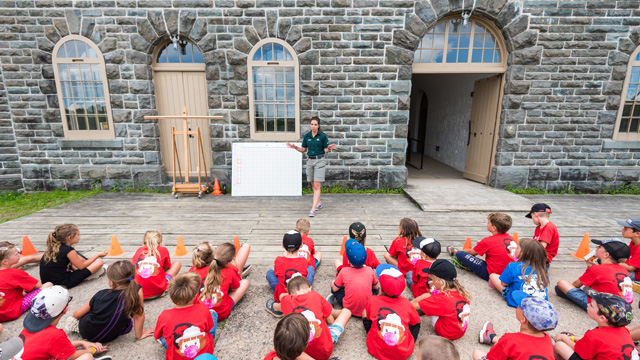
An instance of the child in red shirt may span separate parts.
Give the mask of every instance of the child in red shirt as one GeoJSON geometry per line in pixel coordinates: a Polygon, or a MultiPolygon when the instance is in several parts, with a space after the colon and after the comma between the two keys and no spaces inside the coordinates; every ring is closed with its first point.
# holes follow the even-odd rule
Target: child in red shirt
{"type": "Polygon", "coordinates": [[[413,352],[416,338],[420,329],[420,317],[409,301],[401,295],[405,287],[404,275],[393,265],[384,264],[377,267],[376,272],[381,286],[381,294],[369,298],[362,315],[364,327],[367,332],[367,342],[368,352],[377,359],[386,360],[408,359],[413,352]]]}
{"type": "Polygon", "coordinates": [[[11,267],[20,261],[20,256],[19,249],[13,244],[5,241],[0,243],[0,322],[5,322],[17,319],[26,311],[30,308],[32,299],[43,289],[54,285],[50,283],[41,284],[37,279],[29,275],[23,270],[11,267]]]}
{"type": "Polygon", "coordinates": [[[159,340],[167,348],[165,360],[183,360],[192,359],[202,354],[213,354],[215,333],[217,325],[217,314],[201,303],[194,303],[199,287],[200,279],[198,275],[192,272],[186,272],[175,277],[169,284],[168,293],[171,300],[176,306],[172,309],[164,310],[158,318],[154,333],[154,337],[159,340]]]}
{"type": "Polygon", "coordinates": [[[145,300],[158,298],[167,295],[166,290],[171,279],[177,275],[181,268],[182,264],[178,261],[171,263],[169,252],[165,247],[161,246],[163,239],[160,231],[150,231],[145,232],[143,240],[143,247],[138,248],[132,259],[133,264],[136,266],[136,274],[135,279],[142,287],[145,300]]]}
{"type": "Polygon", "coordinates": [[[431,322],[434,328],[434,332],[438,335],[451,340],[457,339],[463,336],[468,326],[470,314],[470,306],[471,296],[456,279],[457,275],[455,267],[448,261],[442,259],[438,259],[432,263],[431,267],[426,270],[430,275],[434,290],[430,293],[426,293],[414,299],[411,303],[416,310],[422,310],[424,314],[431,317],[431,322]]]}
{"type": "MultiPolygon", "coordinates": [[[[367,257],[366,261],[364,265],[371,268],[375,270],[380,263],[376,256],[374,251],[366,247],[366,229],[364,225],[360,222],[356,222],[351,224],[349,228],[348,235],[349,239],[353,239],[365,247],[367,253],[367,257]]],[[[349,266],[349,262],[345,251],[343,254],[342,260],[337,259],[333,262],[338,274],[342,268],[349,266]]]]}
{"type": "Polygon", "coordinates": [[[461,264],[457,267],[470,270],[487,282],[491,273],[501,274],[509,263],[515,259],[515,252],[517,245],[512,237],[507,234],[512,224],[512,219],[508,214],[500,213],[490,213],[487,218],[488,220],[486,225],[487,229],[492,235],[481,240],[477,244],[473,249],[460,250],[450,247],[447,249],[452,258],[452,262],[455,265],[461,264]],[[486,255],[484,261],[474,255],[486,255]]]}
{"type": "Polygon", "coordinates": [[[561,333],[555,336],[555,351],[559,358],[576,360],[585,359],[601,360],[618,359],[638,359],[638,354],[628,329],[624,326],[629,324],[633,317],[631,306],[622,298],[616,295],[597,292],[590,288],[585,288],[586,292],[591,299],[587,309],[588,317],[597,322],[597,328],[587,331],[581,339],[569,333],[561,333]]]}
{"type": "Polygon", "coordinates": [[[596,257],[602,265],[586,260],[587,269],[583,275],[572,283],[565,280],[559,280],[555,289],[556,293],[561,297],[568,299],[579,305],[586,311],[589,300],[587,295],[580,287],[584,285],[590,287],[599,292],[603,292],[620,296],[630,303],[633,302],[632,282],[626,269],[622,267],[619,263],[624,261],[629,257],[630,251],[629,247],[623,242],[616,238],[610,238],[602,241],[594,239],[590,241],[598,245],[596,252],[596,257]]]}
{"type": "Polygon", "coordinates": [[[235,248],[233,244],[229,243],[224,243],[217,246],[214,254],[212,263],[209,267],[209,272],[206,278],[204,289],[201,294],[200,299],[204,305],[213,310],[218,314],[218,321],[222,321],[228,317],[232,308],[240,301],[245,294],[249,286],[249,280],[245,279],[241,279],[241,275],[234,263],[235,257],[235,248]]]}
{"type": "Polygon", "coordinates": [[[275,329],[273,338],[274,350],[267,354],[263,360],[315,360],[304,352],[308,344],[310,334],[310,330],[309,323],[305,317],[299,313],[292,312],[279,321],[275,329]]]}
{"type": "Polygon", "coordinates": [[[268,283],[274,291],[274,298],[267,302],[266,306],[268,311],[273,315],[280,318],[282,314],[273,310],[273,302],[280,302],[280,295],[286,292],[286,284],[294,274],[298,273],[307,278],[309,272],[314,269],[308,265],[308,261],[304,258],[299,256],[298,251],[302,244],[301,234],[294,230],[292,230],[283,235],[283,247],[285,250],[284,255],[276,258],[273,270],[268,270],[266,276],[268,283]]]}
{"type": "Polygon", "coordinates": [[[535,359],[554,359],[554,346],[550,337],[546,332],[555,328],[558,322],[558,315],[552,304],[542,298],[534,297],[527,297],[522,300],[520,305],[515,311],[516,318],[520,323],[520,333],[507,333],[500,337],[496,336],[491,322],[486,322],[480,334],[480,343],[493,345],[488,354],[475,349],[472,355],[474,360],[501,359],[526,360],[535,359]]]}
{"type": "Polygon", "coordinates": [[[384,255],[385,260],[389,263],[397,267],[407,278],[409,285],[411,285],[412,274],[407,274],[414,270],[415,264],[420,258],[420,249],[413,248],[412,243],[413,239],[422,235],[419,229],[417,222],[408,218],[404,218],[400,220],[399,229],[399,235],[393,241],[391,246],[384,255]]]}
{"type": "Polygon", "coordinates": [[[205,281],[209,271],[209,266],[213,260],[214,250],[216,249],[207,241],[199,243],[193,250],[192,255],[192,267],[188,270],[197,273],[200,277],[200,287],[199,292],[202,292],[204,287],[205,281]]]}
{"type": "Polygon", "coordinates": [[[631,240],[629,244],[630,251],[630,255],[628,259],[625,263],[621,263],[619,264],[627,270],[632,281],[640,281],[640,219],[628,219],[625,221],[618,220],[617,223],[623,226],[622,233],[622,237],[631,240]]]}
{"type": "Polygon", "coordinates": [[[299,255],[305,257],[309,261],[309,265],[315,269],[321,264],[322,258],[322,253],[316,250],[312,239],[308,237],[310,230],[310,224],[308,220],[304,218],[297,219],[295,230],[301,234],[303,244],[299,250],[299,255]]]}
{"type": "Polygon", "coordinates": [[[428,269],[441,253],[441,246],[439,242],[433,238],[418,237],[414,239],[412,244],[414,248],[421,249],[421,258],[416,262],[412,277],[413,282],[412,287],[412,292],[415,298],[423,294],[429,292],[431,287],[429,275],[425,269],[428,269]]]}
{"type": "Polygon", "coordinates": [[[550,265],[552,260],[557,254],[559,246],[559,236],[557,228],[549,219],[552,212],[550,207],[543,203],[539,203],[532,206],[529,214],[525,215],[525,217],[530,218],[536,226],[533,238],[535,240],[540,241],[545,248],[547,253],[547,260],[550,265]]]}

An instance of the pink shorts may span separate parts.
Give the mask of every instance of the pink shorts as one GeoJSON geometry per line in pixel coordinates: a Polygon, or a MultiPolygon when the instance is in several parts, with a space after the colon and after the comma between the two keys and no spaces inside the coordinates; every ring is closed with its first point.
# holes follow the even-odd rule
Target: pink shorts
{"type": "Polygon", "coordinates": [[[31,303],[33,299],[37,295],[39,294],[42,289],[34,289],[26,294],[22,301],[21,307],[21,311],[24,313],[25,312],[31,307],[31,303]]]}

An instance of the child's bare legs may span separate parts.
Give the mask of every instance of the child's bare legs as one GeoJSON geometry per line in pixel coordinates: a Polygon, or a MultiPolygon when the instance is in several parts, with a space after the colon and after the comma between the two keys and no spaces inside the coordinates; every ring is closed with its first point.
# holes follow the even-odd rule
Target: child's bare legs
{"type": "Polygon", "coordinates": [[[496,290],[501,294],[504,288],[504,287],[502,284],[502,283],[499,278],[501,274],[493,273],[489,275],[489,280],[490,282],[496,290]]]}
{"type": "Polygon", "coordinates": [[[242,272],[248,258],[250,251],[250,244],[246,243],[241,246],[241,247],[232,262],[238,269],[242,274],[242,272]]]}
{"type": "Polygon", "coordinates": [[[640,325],[634,325],[632,326],[627,326],[627,329],[629,330],[633,341],[640,341],[640,325]]]}
{"type": "Polygon", "coordinates": [[[569,347],[571,346],[564,342],[557,341],[555,344],[555,351],[557,355],[559,355],[560,358],[565,359],[569,359],[574,352],[573,348],[569,347]]]}
{"type": "Polygon", "coordinates": [[[87,268],[92,274],[95,273],[103,267],[104,263],[105,262],[100,259],[96,259],[93,263],[90,264],[87,268]]]}
{"type": "Polygon", "coordinates": [[[561,291],[566,295],[568,291],[575,288],[572,283],[569,282],[565,280],[559,280],[557,284],[557,288],[561,291]]]}
{"type": "Polygon", "coordinates": [[[231,297],[234,302],[234,304],[237,304],[247,292],[249,285],[249,281],[248,279],[244,279],[240,281],[240,286],[235,290],[231,291],[227,294],[231,297]]]}
{"type": "Polygon", "coordinates": [[[337,258],[334,262],[334,267],[336,270],[341,266],[343,265],[342,260],[342,258],[338,259],[337,258]]]}
{"type": "Polygon", "coordinates": [[[48,288],[54,285],[50,282],[47,282],[43,284],[42,285],[40,289],[43,289],[48,288]]]}
{"type": "Polygon", "coordinates": [[[3,329],[3,327],[1,323],[0,324],[0,333],[2,333],[3,329]]]}
{"type": "Polygon", "coordinates": [[[320,263],[322,258],[322,253],[320,251],[316,251],[314,255],[315,260],[316,258],[317,263],[320,263]]]}
{"type": "Polygon", "coordinates": [[[77,360],[93,360],[94,358],[92,354],[86,353],[82,355],[79,357],[75,359],[77,360]]]}
{"type": "Polygon", "coordinates": [[[387,252],[384,255],[384,257],[387,263],[393,265],[397,267],[398,265],[398,260],[397,258],[392,256],[387,252]]]}
{"type": "Polygon", "coordinates": [[[472,356],[473,360],[479,360],[481,357],[486,356],[486,353],[480,350],[477,350],[477,349],[473,351],[472,356]]]}
{"type": "Polygon", "coordinates": [[[31,263],[39,263],[44,254],[43,253],[39,253],[35,254],[26,256],[20,256],[19,262],[11,266],[11,268],[18,268],[26,264],[31,263]]]}
{"type": "Polygon", "coordinates": [[[166,269],[165,273],[170,274],[172,278],[176,277],[180,270],[182,266],[183,265],[179,262],[181,261],[176,261],[172,263],[171,267],[167,270],[166,269]]]}
{"type": "Polygon", "coordinates": [[[349,320],[352,314],[350,310],[348,309],[335,309],[331,311],[334,318],[334,322],[330,324],[338,324],[345,328],[347,323],[349,320]]]}

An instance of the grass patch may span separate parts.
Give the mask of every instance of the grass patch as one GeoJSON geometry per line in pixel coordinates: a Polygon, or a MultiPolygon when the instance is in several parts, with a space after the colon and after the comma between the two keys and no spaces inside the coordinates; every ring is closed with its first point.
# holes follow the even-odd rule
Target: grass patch
{"type": "Polygon", "coordinates": [[[25,193],[21,193],[16,191],[0,194],[0,224],[22,216],[28,215],[43,209],[48,208],[97,194],[103,192],[100,188],[94,188],[90,190],[78,191],[69,192],[71,191],[57,190],[49,192],[25,193]]]}
{"type": "MultiPolygon", "coordinates": [[[[366,189],[353,189],[345,187],[341,185],[335,185],[331,186],[322,188],[322,194],[342,194],[346,193],[351,194],[398,194],[402,195],[403,193],[402,188],[398,188],[394,189],[390,188],[366,189]]],[[[313,189],[309,187],[305,187],[301,190],[303,194],[313,194],[313,189]]]]}
{"type": "Polygon", "coordinates": [[[615,195],[640,195],[640,188],[637,186],[629,184],[627,184],[616,188],[608,188],[603,191],[604,194],[615,195]]]}
{"type": "Polygon", "coordinates": [[[518,188],[513,186],[512,182],[508,182],[504,189],[513,193],[523,195],[533,195],[556,194],[581,194],[581,192],[575,192],[575,187],[571,185],[564,186],[556,190],[550,191],[537,187],[518,188]]]}

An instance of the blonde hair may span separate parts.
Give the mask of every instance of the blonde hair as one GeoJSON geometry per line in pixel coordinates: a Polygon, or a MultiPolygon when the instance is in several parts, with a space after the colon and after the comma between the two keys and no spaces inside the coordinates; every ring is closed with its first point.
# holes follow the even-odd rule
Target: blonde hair
{"type": "Polygon", "coordinates": [[[504,234],[508,232],[512,225],[512,219],[510,215],[502,213],[490,213],[487,218],[492,225],[496,227],[496,231],[500,234],[504,234]]]}
{"type": "Polygon", "coordinates": [[[448,296],[447,292],[451,290],[456,290],[469,304],[471,301],[471,297],[470,293],[466,290],[458,280],[449,281],[438,277],[433,274],[429,274],[432,281],[441,280],[444,284],[443,292],[448,296]]]}
{"type": "Polygon", "coordinates": [[[205,241],[198,244],[194,249],[192,255],[192,260],[193,266],[197,269],[203,268],[210,265],[213,260],[214,252],[214,248],[209,242],[205,241]]]}
{"type": "Polygon", "coordinates": [[[143,245],[148,248],[148,253],[154,256],[158,259],[161,257],[159,252],[158,247],[162,245],[163,241],[162,234],[158,231],[154,230],[150,230],[145,233],[143,240],[143,245]]]}
{"type": "Polygon", "coordinates": [[[52,261],[57,262],[57,257],[59,253],[61,245],[65,244],[68,238],[76,235],[79,231],[78,227],[74,224],[64,224],[56,226],[53,232],[48,235],[46,243],[47,248],[45,252],[43,257],[46,263],[52,261]]]}
{"type": "Polygon", "coordinates": [[[523,263],[521,267],[521,275],[524,280],[526,269],[530,266],[531,270],[526,278],[525,282],[529,283],[532,277],[534,272],[538,275],[536,281],[537,287],[541,289],[547,289],[549,282],[547,271],[547,254],[545,248],[537,241],[530,238],[524,238],[519,241],[519,245],[521,249],[519,261],[523,263]]]}
{"type": "Polygon", "coordinates": [[[0,250],[0,262],[9,259],[11,256],[11,250],[16,247],[15,246],[15,245],[9,242],[5,241],[4,242],[0,242],[0,248],[6,248],[6,250],[0,250]]]}
{"type": "Polygon", "coordinates": [[[110,265],[107,269],[106,275],[113,285],[112,289],[115,289],[119,287],[124,287],[124,295],[126,315],[130,318],[144,313],[143,303],[140,300],[139,293],[140,285],[135,280],[135,266],[129,261],[120,260],[110,265]]]}
{"type": "Polygon", "coordinates": [[[459,360],[460,358],[459,352],[451,340],[434,335],[427,335],[420,338],[417,343],[418,343],[419,351],[417,355],[421,360],[459,360]],[[433,351],[437,348],[437,352],[433,351]]]}
{"type": "Polygon", "coordinates": [[[200,297],[201,300],[209,299],[213,299],[216,290],[224,281],[222,274],[222,269],[234,259],[235,255],[235,248],[233,244],[229,243],[224,243],[219,245],[218,245],[214,253],[214,257],[209,267],[209,271],[205,281],[204,288],[200,297]]]}
{"type": "Polygon", "coordinates": [[[417,237],[422,236],[422,234],[419,229],[419,227],[416,221],[412,219],[408,218],[404,218],[400,220],[399,226],[401,231],[399,235],[405,238],[409,244],[412,240],[417,237]]]}
{"type": "Polygon", "coordinates": [[[295,230],[301,233],[308,233],[310,230],[310,223],[307,219],[303,218],[299,218],[296,223],[295,230]]]}
{"type": "Polygon", "coordinates": [[[168,285],[168,294],[173,303],[180,306],[187,305],[194,300],[198,292],[200,284],[200,276],[194,272],[187,272],[176,276],[168,285]]]}

